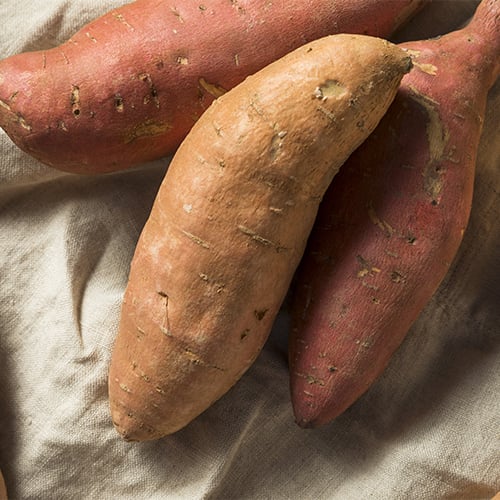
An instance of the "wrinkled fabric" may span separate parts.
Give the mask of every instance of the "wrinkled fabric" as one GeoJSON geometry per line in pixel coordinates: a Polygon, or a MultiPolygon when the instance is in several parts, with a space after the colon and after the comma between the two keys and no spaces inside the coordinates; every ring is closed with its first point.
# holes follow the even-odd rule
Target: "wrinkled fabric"
{"type": "MultiPolygon", "coordinates": [[[[317,430],[302,430],[294,423],[289,394],[287,363],[288,308],[285,304],[267,344],[253,366],[227,394],[182,431],[152,443],[126,443],[116,434],[109,416],[107,396],[107,371],[132,253],[168,164],[166,158],[117,174],[85,177],[51,170],[23,153],[0,131],[0,463],[11,499],[69,499],[243,499],[341,500],[358,499],[491,499],[500,488],[499,422],[500,244],[500,83],[491,91],[478,161],[473,209],[464,241],[448,275],[381,377],[362,397],[332,424],[317,430]]],[[[88,21],[125,2],[121,0],[0,0],[0,57],[57,45],[88,21]]],[[[474,0],[437,1],[417,15],[394,39],[400,41],[439,35],[464,24],[478,3],[474,0]]]]}

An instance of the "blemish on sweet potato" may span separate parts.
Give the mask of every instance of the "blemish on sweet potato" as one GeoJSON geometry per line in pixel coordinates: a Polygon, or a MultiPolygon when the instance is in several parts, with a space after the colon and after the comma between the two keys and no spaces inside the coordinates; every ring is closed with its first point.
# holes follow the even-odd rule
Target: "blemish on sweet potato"
{"type": "Polygon", "coordinates": [[[133,127],[129,132],[125,139],[125,144],[129,144],[138,139],[150,137],[159,136],[167,132],[172,129],[172,125],[168,123],[163,123],[150,119],[138,124],[133,127]]]}
{"type": "Polygon", "coordinates": [[[372,204],[369,204],[367,208],[369,218],[370,218],[371,222],[380,228],[386,236],[390,238],[395,232],[394,228],[386,221],[380,219],[375,210],[372,204]]]}
{"type": "Polygon", "coordinates": [[[70,96],[70,101],[71,109],[73,114],[77,119],[80,115],[81,110],[80,107],[80,90],[79,86],[73,84],[70,96]]]}
{"type": "Polygon", "coordinates": [[[93,43],[97,43],[97,40],[91,33],[87,32],[85,34],[93,43]]]}
{"type": "Polygon", "coordinates": [[[295,372],[297,373],[294,374],[306,380],[307,384],[312,385],[325,386],[325,381],[311,374],[307,374],[295,372]]]}
{"type": "Polygon", "coordinates": [[[255,231],[249,228],[242,225],[238,225],[238,230],[242,233],[248,236],[253,240],[259,243],[264,246],[274,247],[278,249],[280,246],[276,243],[270,240],[259,234],[255,231]]]}
{"type": "Polygon", "coordinates": [[[123,14],[117,12],[113,12],[112,15],[118,22],[122,24],[126,27],[131,31],[134,31],[134,27],[126,20],[123,14]]]}
{"type": "Polygon", "coordinates": [[[114,97],[114,106],[117,112],[122,113],[124,110],[124,102],[123,98],[120,94],[116,94],[114,97]]]}
{"type": "Polygon", "coordinates": [[[206,249],[210,249],[210,247],[209,243],[205,241],[201,238],[187,231],[183,230],[181,230],[182,233],[192,241],[201,247],[206,249]]]}
{"type": "Polygon", "coordinates": [[[254,313],[255,316],[258,321],[259,321],[263,320],[268,311],[268,309],[263,309],[261,310],[255,310],[254,313]]]}
{"type": "Polygon", "coordinates": [[[176,7],[170,7],[170,9],[171,11],[178,20],[180,23],[184,23],[184,19],[176,7]]]}
{"type": "Polygon", "coordinates": [[[203,77],[200,77],[198,81],[199,84],[201,88],[207,92],[215,98],[217,98],[225,94],[227,91],[225,88],[220,85],[209,82],[203,77]]]}
{"type": "Polygon", "coordinates": [[[150,74],[148,73],[142,73],[138,75],[138,79],[143,82],[147,84],[149,88],[149,93],[143,97],[143,103],[146,105],[153,101],[156,108],[160,108],[160,102],[158,92],[150,74]]]}
{"type": "Polygon", "coordinates": [[[119,386],[121,390],[125,392],[130,393],[132,392],[128,386],[124,384],[120,383],[119,386]]]}
{"type": "Polygon", "coordinates": [[[323,101],[327,100],[329,98],[337,98],[341,97],[345,95],[347,91],[346,87],[340,82],[338,80],[328,79],[323,83],[316,88],[313,93],[314,97],[323,101]]]}
{"type": "Polygon", "coordinates": [[[406,282],[406,278],[404,274],[402,272],[395,270],[393,270],[390,274],[391,281],[395,283],[400,283],[404,284],[406,282]]]}

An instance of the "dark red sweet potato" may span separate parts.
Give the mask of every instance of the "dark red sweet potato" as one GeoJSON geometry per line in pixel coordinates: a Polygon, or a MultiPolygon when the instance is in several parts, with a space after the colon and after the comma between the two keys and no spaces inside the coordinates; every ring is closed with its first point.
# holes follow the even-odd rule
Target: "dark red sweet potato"
{"type": "Polygon", "coordinates": [[[500,70],[500,1],[484,0],[467,28],[436,39],[402,44],[412,55],[416,69],[404,77],[396,99],[374,133],[350,158],[334,180],[323,201],[298,274],[294,298],[294,321],[289,350],[292,400],[296,419],[300,426],[313,427],[330,422],[362,395],[384,369],[392,355],[445,276],[458,249],[468,222],[472,198],[476,156],[489,89],[497,78],[500,70]]]}
{"type": "Polygon", "coordinates": [[[177,147],[193,124],[214,99],[272,61],[311,40],[339,32],[360,33],[386,37],[428,0],[290,0],[286,2],[270,2],[266,0],[212,0],[208,2],[179,2],[175,4],[161,0],[137,0],[105,15],[84,27],[65,43],[53,49],[15,55],[0,62],[0,125],[20,148],[41,161],[58,169],[81,173],[99,173],[121,169],[169,154],[177,147]]]}

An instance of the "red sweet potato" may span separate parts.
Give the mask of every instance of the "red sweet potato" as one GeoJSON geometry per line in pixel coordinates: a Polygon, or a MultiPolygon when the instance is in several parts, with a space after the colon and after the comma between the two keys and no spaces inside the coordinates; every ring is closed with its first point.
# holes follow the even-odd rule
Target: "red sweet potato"
{"type": "Polygon", "coordinates": [[[0,62],[0,125],[20,148],[42,162],[59,169],[81,173],[98,173],[122,169],[172,153],[201,114],[214,99],[272,61],[311,40],[339,32],[361,33],[386,37],[428,0],[293,0],[274,2],[263,0],[212,0],[208,2],[182,2],[175,4],[161,0],[137,0],[105,15],[85,26],[65,43],[52,49],[14,55],[0,62]]]}
{"type": "Polygon", "coordinates": [[[404,77],[396,99],[374,133],[349,159],[335,178],[323,201],[303,259],[297,274],[293,300],[293,324],[289,349],[291,395],[296,421],[303,427],[313,427],[328,423],[353,403],[383,371],[392,355],[447,273],[461,242],[470,214],[477,151],[480,138],[488,91],[497,78],[500,70],[500,1],[483,0],[468,27],[437,39],[402,44],[412,55],[416,69],[404,77]]]}
{"type": "Polygon", "coordinates": [[[258,355],[270,331],[304,249],[321,197],[342,163],[373,130],[393,100],[403,74],[411,68],[408,54],[382,39],[360,35],[334,35],[308,43],[253,75],[214,102],[190,131],[173,158],[138,243],[131,267],[109,373],[109,390],[112,419],[118,431],[128,440],[156,439],[184,427],[233,386],[258,355]]]}

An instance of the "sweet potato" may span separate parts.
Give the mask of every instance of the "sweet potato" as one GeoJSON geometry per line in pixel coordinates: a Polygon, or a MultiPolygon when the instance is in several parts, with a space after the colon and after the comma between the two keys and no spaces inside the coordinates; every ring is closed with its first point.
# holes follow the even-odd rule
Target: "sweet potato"
{"type": "Polygon", "coordinates": [[[172,153],[198,118],[213,100],[254,72],[308,41],[339,32],[359,33],[385,37],[428,0],[290,0],[286,2],[270,2],[266,0],[212,0],[208,3],[182,2],[175,4],[161,0],[137,0],[105,15],[85,26],[65,43],[52,49],[14,55],[0,62],[0,125],[21,149],[50,166],[72,172],[92,174],[122,169],[172,153]]]}
{"type": "Polygon", "coordinates": [[[3,476],[0,470],[0,500],[7,500],[7,492],[3,476]]]}
{"type": "Polygon", "coordinates": [[[371,136],[349,159],[335,178],[323,201],[303,259],[297,272],[292,302],[293,318],[289,348],[290,382],[295,419],[303,427],[315,427],[330,422],[358,399],[383,371],[398,346],[447,273],[461,242],[470,214],[476,156],[485,110],[488,90],[498,77],[500,65],[500,1],[483,0],[468,27],[437,39],[402,44],[412,55],[415,69],[403,78],[399,91],[387,114],[371,136]]]}
{"type": "Polygon", "coordinates": [[[321,197],[342,162],[373,130],[394,97],[402,75],[410,69],[410,56],[383,39],[360,35],[334,35],[309,43],[261,70],[214,102],[192,129],[171,162],[137,246],[124,299],[118,336],[113,351],[109,376],[109,389],[112,418],[117,429],[128,441],[160,438],[185,426],[233,386],[258,355],[268,335],[304,249],[321,197]]]}

